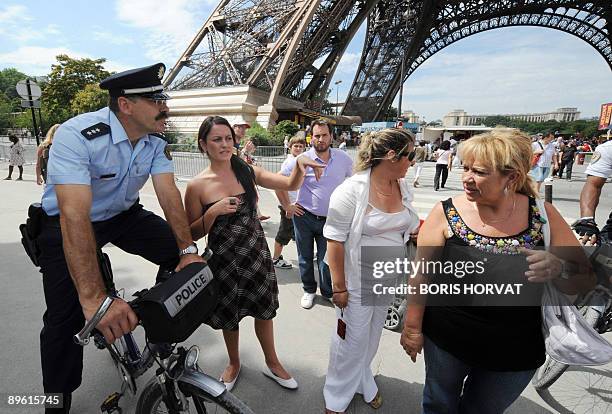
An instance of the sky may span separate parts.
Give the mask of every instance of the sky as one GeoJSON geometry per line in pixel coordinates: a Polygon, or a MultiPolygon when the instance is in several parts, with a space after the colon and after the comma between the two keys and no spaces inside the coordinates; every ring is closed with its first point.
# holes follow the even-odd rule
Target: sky
{"type": "MultiPolygon", "coordinates": [[[[466,38],[442,50],[421,65],[404,84],[403,109],[411,109],[428,121],[439,119],[454,109],[463,109],[470,114],[502,114],[552,111],[561,107],[577,107],[583,117],[597,117],[602,103],[612,102],[612,72],[603,58],[589,44],[569,34],[545,28],[515,27],[494,30],[466,38]]],[[[0,69],[13,67],[29,75],[46,75],[58,54],[66,54],[75,58],[107,58],[105,68],[114,72],[164,61],[169,70],[189,44],[201,26],[217,4],[217,0],[37,0],[25,1],[2,0],[0,7],[0,69]]],[[[350,44],[339,65],[333,80],[343,79],[338,88],[339,101],[344,101],[360,60],[364,32],[363,27],[350,44]]],[[[335,87],[328,99],[335,102],[335,87]]]]}

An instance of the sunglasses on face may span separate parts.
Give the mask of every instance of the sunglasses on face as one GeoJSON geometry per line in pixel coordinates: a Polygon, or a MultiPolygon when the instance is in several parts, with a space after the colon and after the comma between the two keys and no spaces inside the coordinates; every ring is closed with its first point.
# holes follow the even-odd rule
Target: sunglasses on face
{"type": "Polygon", "coordinates": [[[405,152],[409,146],[410,144],[410,142],[406,144],[398,153],[399,154],[398,159],[402,157],[403,157],[407,156],[409,161],[413,161],[415,157],[416,153],[416,151],[415,149],[411,150],[413,151],[405,152]]]}

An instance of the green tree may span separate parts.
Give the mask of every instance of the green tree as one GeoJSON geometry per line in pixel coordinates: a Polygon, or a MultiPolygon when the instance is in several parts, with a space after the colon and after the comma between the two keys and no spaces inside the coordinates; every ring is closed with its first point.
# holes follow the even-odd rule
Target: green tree
{"type": "Polygon", "coordinates": [[[78,92],[84,89],[87,85],[98,83],[111,74],[101,66],[107,60],[103,58],[97,59],[82,58],[84,59],[73,59],[66,55],[58,55],[56,58],[58,63],[53,65],[50,73],[48,76],[48,82],[44,84],[42,99],[42,103],[43,107],[51,118],[48,122],[54,123],[66,121],[72,114],[71,103],[78,92]]]}
{"type": "Polygon", "coordinates": [[[272,134],[273,141],[274,145],[283,145],[284,140],[285,136],[293,137],[299,130],[299,125],[293,121],[287,120],[283,120],[274,126],[272,134]]]}
{"type": "Polygon", "coordinates": [[[398,109],[395,107],[391,106],[386,112],[384,116],[384,120],[393,122],[397,120],[398,116],[398,109]]]}
{"type": "Polygon", "coordinates": [[[20,98],[16,90],[16,84],[21,80],[27,79],[28,76],[14,68],[7,68],[0,71],[0,99],[11,104],[11,112],[19,111],[21,110],[20,103],[20,98]]]}
{"type": "Polygon", "coordinates": [[[272,138],[272,134],[265,128],[255,121],[251,127],[251,128],[247,129],[246,133],[246,137],[252,140],[258,146],[265,146],[269,145],[272,138]]]}
{"type": "Polygon", "coordinates": [[[102,89],[96,84],[88,84],[84,89],[77,92],[71,102],[71,108],[73,113],[81,114],[82,113],[95,111],[102,108],[107,105],[108,99],[108,92],[102,89]]]}

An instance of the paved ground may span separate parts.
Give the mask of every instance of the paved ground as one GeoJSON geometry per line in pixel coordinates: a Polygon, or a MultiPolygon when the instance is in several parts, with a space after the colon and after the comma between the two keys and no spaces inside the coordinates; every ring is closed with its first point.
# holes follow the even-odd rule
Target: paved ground
{"type": "MultiPolygon", "coordinates": [[[[277,349],[281,359],[300,384],[299,390],[294,392],[284,390],[262,375],[263,358],[249,318],[242,322],[241,341],[242,373],[234,392],[258,413],[321,413],[324,407],[322,391],[327,366],[329,341],[335,322],[331,305],[322,303],[318,297],[315,308],[307,311],[298,307],[302,291],[298,273],[295,268],[289,271],[278,271],[280,308],[275,323],[277,349]]],[[[17,226],[24,219],[29,203],[39,200],[41,188],[35,184],[31,166],[26,168],[26,182],[0,181],[0,194],[3,215],[0,219],[0,252],[2,259],[0,271],[0,333],[0,345],[3,349],[0,359],[0,396],[0,413],[20,413],[43,412],[31,407],[18,409],[5,404],[7,394],[40,393],[41,386],[38,338],[44,306],[44,301],[39,273],[28,260],[20,244],[17,226]]],[[[384,331],[373,367],[385,402],[379,413],[419,413],[424,374],[424,365],[421,357],[415,365],[407,358],[399,344],[399,333],[384,331]]],[[[565,374],[551,389],[550,403],[559,400],[565,407],[557,407],[562,413],[579,412],[602,413],[612,411],[612,365],[593,369],[581,368],[565,374]]],[[[85,350],[85,371],[82,385],[74,397],[74,413],[94,413],[107,395],[118,390],[119,382],[108,355],[90,345],[85,350]]],[[[128,295],[139,289],[150,286],[156,271],[154,266],[137,257],[126,254],[111,245],[106,250],[111,256],[118,286],[124,287],[128,295]]],[[[214,377],[220,374],[226,362],[226,354],[221,334],[203,325],[187,342],[201,346],[200,365],[214,377]]],[[[451,173],[447,190],[436,193],[432,188],[433,164],[427,164],[421,181],[425,186],[416,190],[415,207],[424,218],[436,201],[460,193],[459,173],[451,173]]],[[[578,170],[575,182],[554,182],[555,204],[569,221],[578,216],[578,196],[584,180],[578,170]]],[[[508,412],[512,414],[556,412],[529,386],[508,412]]],[[[271,247],[278,224],[277,209],[273,193],[263,190],[261,194],[262,211],[273,216],[263,224],[271,247]]],[[[142,193],[141,199],[146,208],[161,212],[149,183],[142,193]]],[[[603,223],[604,216],[612,209],[612,198],[604,195],[598,211],[598,222],[603,223]]],[[[350,413],[374,413],[358,396],[350,406],[350,413]]],[[[283,255],[297,266],[297,256],[294,244],[289,244],[283,255]]],[[[125,397],[121,404],[126,412],[133,412],[136,397],[125,397]]],[[[149,371],[137,384],[142,385],[153,375],[149,371]]],[[[0,171],[6,171],[6,164],[0,162],[0,171]]],[[[178,184],[183,191],[185,182],[178,184]]]]}

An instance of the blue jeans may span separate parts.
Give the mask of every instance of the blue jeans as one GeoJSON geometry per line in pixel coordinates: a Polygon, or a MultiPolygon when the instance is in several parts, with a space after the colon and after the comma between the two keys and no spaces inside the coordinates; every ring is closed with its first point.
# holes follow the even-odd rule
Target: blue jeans
{"type": "Polygon", "coordinates": [[[473,367],[463,362],[437,346],[425,336],[424,341],[424,355],[426,370],[426,377],[422,405],[424,414],[501,414],[517,399],[529,383],[536,370],[509,372],[495,372],[473,367]]]}
{"type": "Polygon", "coordinates": [[[295,237],[297,248],[300,273],[304,291],[308,293],[316,293],[317,287],[317,283],[314,276],[314,267],[313,263],[314,255],[314,244],[316,241],[317,249],[317,261],[319,268],[319,279],[321,295],[325,297],[332,297],[331,277],[328,265],[324,261],[327,246],[325,237],[323,235],[323,228],[325,221],[309,213],[299,216],[294,216],[293,218],[295,237]]]}

